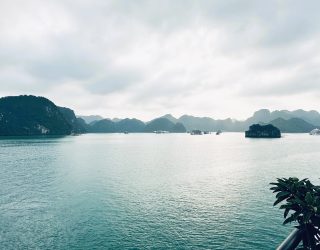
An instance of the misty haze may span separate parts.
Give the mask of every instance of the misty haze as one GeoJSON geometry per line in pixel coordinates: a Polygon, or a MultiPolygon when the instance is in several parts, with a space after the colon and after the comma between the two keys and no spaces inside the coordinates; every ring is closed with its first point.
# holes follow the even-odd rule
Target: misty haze
{"type": "Polygon", "coordinates": [[[243,0],[130,0],[81,0],[77,1],[63,0],[0,0],[0,249],[253,249],[320,249],[320,160],[319,156],[320,140],[320,72],[320,22],[318,1],[278,0],[263,1],[243,0]]]}

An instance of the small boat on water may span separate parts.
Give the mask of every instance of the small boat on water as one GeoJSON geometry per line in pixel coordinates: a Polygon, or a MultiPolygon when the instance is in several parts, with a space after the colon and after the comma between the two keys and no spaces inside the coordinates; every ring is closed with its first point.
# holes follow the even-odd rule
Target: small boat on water
{"type": "Polygon", "coordinates": [[[165,134],[170,132],[168,131],[156,130],[158,131],[154,131],[154,133],[159,134],[165,134]]]}
{"type": "Polygon", "coordinates": [[[320,129],[316,128],[317,129],[313,129],[312,132],[311,130],[309,134],[312,135],[320,135],[320,129]]]}
{"type": "Polygon", "coordinates": [[[189,133],[192,135],[202,135],[203,134],[201,130],[193,130],[189,133]]]}
{"type": "Polygon", "coordinates": [[[219,130],[216,132],[216,135],[220,135],[222,132],[223,131],[219,130]]]}

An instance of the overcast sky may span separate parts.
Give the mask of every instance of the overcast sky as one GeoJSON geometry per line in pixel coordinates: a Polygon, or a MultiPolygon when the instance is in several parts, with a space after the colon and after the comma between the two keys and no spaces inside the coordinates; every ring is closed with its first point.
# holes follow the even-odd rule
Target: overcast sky
{"type": "Polygon", "coordinates": [[[72,108],[79,114],[97,114],[107,117],[136,117],[145,120],[168,113],[179,116],[185,113],[216,118],[230,117],[244,119],[260,108],[279,109],[314,109],[320,111],[319,103],[320,97],[320,1],[285,0],[281,1],[231,0],[209,1],[193,0],[64,0],[0,0],[0,95],[34,94],[47,97],[58,105],[72,108]]]}

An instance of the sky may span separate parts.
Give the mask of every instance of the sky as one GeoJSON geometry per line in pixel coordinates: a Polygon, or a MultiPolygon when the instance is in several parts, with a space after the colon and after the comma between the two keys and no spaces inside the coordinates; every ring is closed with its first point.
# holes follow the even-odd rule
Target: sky
{"type": "Polygon", "coordinates": [[[319,110],[320,90],[320,0],[284,0],[280,1],[234,0],[55,0],[0,0],[0,96],[27,94],[45,96],[60,106],[72,108],[79,115],[101,115],[105,117],[134,117],[145,120],[169,113],[178,117],[184,114],[212,117],[218,119],[229,118],[244,119],[260,108],[295,110],[293,109],[319,110]]]}

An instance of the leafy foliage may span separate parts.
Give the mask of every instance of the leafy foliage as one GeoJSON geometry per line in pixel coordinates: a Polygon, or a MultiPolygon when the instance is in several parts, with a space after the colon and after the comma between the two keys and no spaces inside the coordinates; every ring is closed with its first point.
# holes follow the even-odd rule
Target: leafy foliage
{"type": "Polygon", "coordinates": [[[276,201],[274,202],[274,206],[283,203],[280,207],[280,209],[284,210],[284,220],[283,224],[294,222],[299,222],[297,228],[304,230],[303,244],[306,249],[318,249],[320,241],[320,187],[314,185],[307,179],[300,180],[297,178],[278,178],[277,182],[271,183],[272,187],[270,188],[276,195],[276,201]]]}

